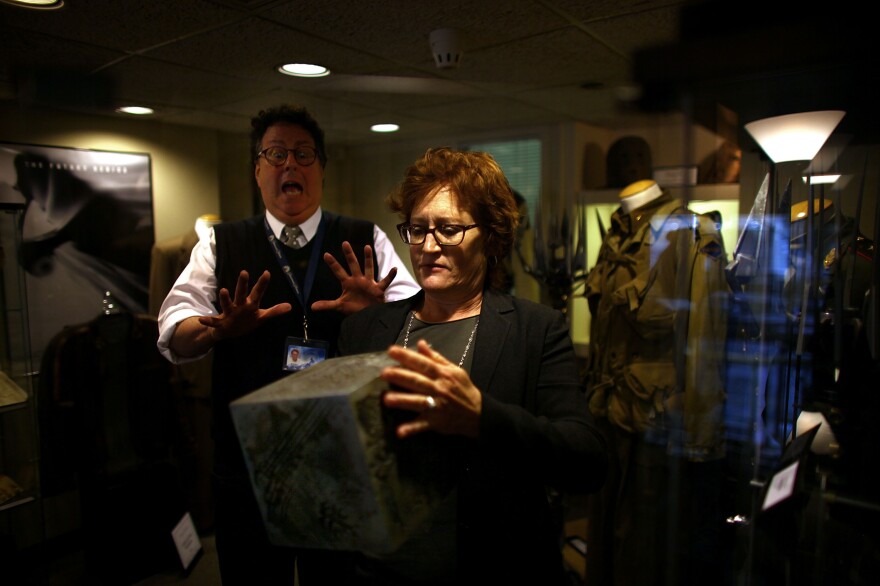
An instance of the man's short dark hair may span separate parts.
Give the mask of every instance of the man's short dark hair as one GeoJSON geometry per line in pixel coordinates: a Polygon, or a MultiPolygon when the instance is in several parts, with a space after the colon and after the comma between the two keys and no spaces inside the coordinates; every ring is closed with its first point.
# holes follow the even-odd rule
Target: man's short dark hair
{"type": "Polygon", "coordinates": [[[254,158],[261,151],[262,139],[269,127],[278,123],[287,123],[300,126],[310,134],[314,140],[318,158],[322,166],[326,168],[327,160],[324,139],[324,133],[315,119],[305,107],[287,104],[283,104],[279,106],[262,110],[251,121],[252,130],[251,136],[254,158]]]}

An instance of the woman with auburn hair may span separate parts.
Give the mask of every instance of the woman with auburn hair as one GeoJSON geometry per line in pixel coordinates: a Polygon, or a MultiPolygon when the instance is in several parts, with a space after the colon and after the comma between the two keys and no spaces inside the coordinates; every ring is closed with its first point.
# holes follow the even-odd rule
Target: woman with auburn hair
{"type": "Polygon", "coordinates": [[[398,364],[384,370],[382,377],[391,387],[383,396],[384,407],[412,414],[394,430],[401,441],[424,434],[439,434],[456,450],[456,487],[445,502],[397,551],[388,555],[360,554],[357,566],[358,584],[439,584],[504,583],[565,584],[559,522],[550,507],[547,490],[584,492],[596,490],[603,482],[606,466],[605,445],[593,425],[579,380],[572,343],[562,312],[496,291],[504,277],[498,260],[511,253],[520,213],[511,188],[495,160],[489,154],[431,148],[407,170],[403,180],[388,201],[404,221],[397,227],[402,240],[409,245],[412,269],[423,290],[411,298],[367,308],[345,319],[339,340],[340,353],[351,354],[383,350],[398,364]]]}

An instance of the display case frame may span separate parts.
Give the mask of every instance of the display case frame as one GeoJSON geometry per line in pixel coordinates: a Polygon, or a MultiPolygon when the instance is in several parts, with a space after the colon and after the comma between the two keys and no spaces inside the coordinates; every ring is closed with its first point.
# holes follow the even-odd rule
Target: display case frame
{"type": "Polygon", "coordinates": [[[42,541],[42,526],[40,506],[40,453],[37,398],[34,381],[36,374],[33,368],[30,344],[28,301],[25,275],[18,261],[18,252],[21,241],[21,222],[25,206],[18,203],[0,202],[0,305],[0,422],[0,540],[14,552],[42,541]]]}

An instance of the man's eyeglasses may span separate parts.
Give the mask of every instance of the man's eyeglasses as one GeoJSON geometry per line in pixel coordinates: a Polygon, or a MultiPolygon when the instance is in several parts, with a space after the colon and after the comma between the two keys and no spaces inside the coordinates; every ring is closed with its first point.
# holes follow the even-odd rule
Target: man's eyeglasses
{"type": "Polygon", "coordinates": [[[438,245],[445,246],[455,246],[460,245],[464,238],[466,231],[479,226],[478,224],[465,225],[453,224],[441,224],[432,228],[422,225],[418,225],[406,223],[402,223],[396,226],[402,239],[406,244],[417,245],[423,244],[428,234],[432,234],[438,245]]]}
{"type": "Polygon", "coordinates": [[[261,155],[270,165],[277,166],[285,165],[288,157],[288,153],[292,153],[297,164],[304,166],[309,166],[315,162],[317,155],[317,150],[309,146],[300,146],[293,149],[289,149],[279,146],[271,146],[264,149],[257,154],[258,159],[261,155]]]}

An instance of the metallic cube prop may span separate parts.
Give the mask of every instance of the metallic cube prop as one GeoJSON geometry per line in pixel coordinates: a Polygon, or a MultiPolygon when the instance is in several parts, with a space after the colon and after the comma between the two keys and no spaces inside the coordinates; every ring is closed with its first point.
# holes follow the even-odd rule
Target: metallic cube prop
{"type": "Polygon", "coordinates": [[[451,491],[454,481],[450,438],[429,432],[402,440],[394,435],[395,426],[411,414],[390,411],[381,405],[381,395],[389,386],[378,377],[383,368],[394,363],[383,352],[329,359],[300,372],[296,372],[231,403],[231,412],[270,540],[273,544],[336,550],[357,550],[380,554],[394,551],[451,491]]]}

